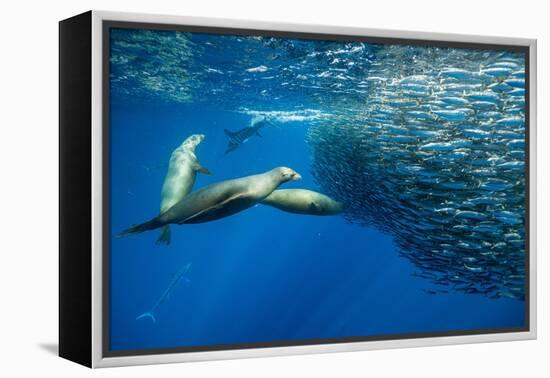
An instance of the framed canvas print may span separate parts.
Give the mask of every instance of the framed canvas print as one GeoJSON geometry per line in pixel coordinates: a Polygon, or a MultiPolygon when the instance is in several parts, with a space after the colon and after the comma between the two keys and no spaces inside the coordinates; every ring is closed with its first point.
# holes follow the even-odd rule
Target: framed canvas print
{"type": "Polygon", "coordinates": [[[87,366],[96,367],[524,339],[535,338],[536,102],[536,40],[271,23],[91,11],[60,22],[60,355],[87,366]]]}

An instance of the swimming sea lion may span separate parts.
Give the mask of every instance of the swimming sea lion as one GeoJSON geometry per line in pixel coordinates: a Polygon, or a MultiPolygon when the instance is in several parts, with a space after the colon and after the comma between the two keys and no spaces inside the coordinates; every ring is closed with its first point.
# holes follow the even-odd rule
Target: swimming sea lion
{"type": "Polygon", "coordinates": [[[282,189],[274,191],[260,203],[271,206],[290,213],[313,215],[323,216],[328,215],[335,215],[344,211],[344,205],[323,194],[314,191],[303,189],[282,189]]]}
{"type": "MultiPolygon", "coordinates": [[[[161,193],[160,214],[166,211],[183,198],[190,193],[195,182],[197,172],[210,175],[210,171],[202,166],[199,162],[195,154],[195,149],[206,137],[202,134],[194,134],[189,137],[177,148],[172,152],[167,173],[163,184],[161,193]]],[[[157,243],[169,244],[171,236],[169,226],[167,225],[162,227],[157,243]]]]}
{"type": "Polygon", "coordinates": [[[275,190],[280,185],[288,181],[301,179],[300,175],[292,169],[285,167],[278,167],[265,173],[224,181],[207,186],[189,194],[165,212],[147,222],[132,227],[120,233],[119,237],[131,235],[158,228],[170,224],[201,223],[220,219],[237,213],[253,206],[261,201],[275,190]]]}

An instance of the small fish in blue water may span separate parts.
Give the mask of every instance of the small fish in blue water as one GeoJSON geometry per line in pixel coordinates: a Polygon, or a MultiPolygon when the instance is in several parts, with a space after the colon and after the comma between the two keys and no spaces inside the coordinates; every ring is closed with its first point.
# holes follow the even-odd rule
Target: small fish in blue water
{"type": "Polygon", "coordinates": [[[481,220],[486,218],[486,215],[483,214],[478,212],[472,211],[458,211],[455,215],[455,217],[460,218],[468,219],[481,220]]]}
{"type": "Polygon", "coordinates": [[[468,270],[475,273],[481,273],[483,271],[483,267],[478,267],[470,266],[466,264],[464,264],[464,267],[468,270]]]}
{"type": "Polygon", "coordinates": [[[496,109],[497,107],[495,103],[488,101],[476,101],[472,103],[471,102],[471,106],[475,109],[482,110],[496,109]]]}
{"type": "Polygon", "coordinates": [[[268,71],[268,68],[265,66],[261,65],[259,66],[246,69],[247,72],[254,73],[262,73],[268,71]]]}
{"type": "Polygon", "coordinates": [[[511,74],[514,78],[519,78],[524,79],[525,77],[525,71],[516,71],[511,74]]]}
{"type": "Polygon", "coordinates": [[[480,188],[484,190],[491,191],[502,191],[510,188],[514,185],[502,179],[491,178],[480,185],[480,188]]]}
{"type": "Polygon", "coordinates": [[[442,119],[448,121],[465,121],[468,115],[468,112],[461,110],[457,109],[455,110],[434,110],[433,113],[442,119]]]}
{"type": "Polygon", "coordinates": [[[468,100],[461,97],[442,97],[441,100],[442,101],[447,104],[454,105],[461,105],[463,106],[468,104],[469,102],[468,100]]]}
{"type": "Polygon", "coordinates": [[[476,130],[468,129],[463,131],[463,134],[468,137],[475,138],[485,138],[490,136],[492,134],[489,132],[481,130],[476,130]]]}
{"type": "Polygon", "coordinates": [[[502,163],[498,165],[499,167],[504,168],[518,170],[523,170],[525,166],[525,165],[524,161],[507,161],[509,162],[502,163]]]}
{"type": "Polygon", "coordinates": [[[499,211],[494,213],[495,218],[504,223],[513,225],[515,224],[519,224],[523,223],[523,218],[518,215],[514,213],[507,211],[499,211]]]}
{"type": "Polygon", "coordinates": [[[449,142],[441,142],[439,143],[428,143],[420,147],[420,149],[430,150],[435,151],[449,151],[453,150],[457,147],[455,143],[449,142]]]}
{"type": "Polygon", "coordinates": [[[518,67],[518,63],[511,61],[506,60],[502,60],[494,63],[489,66],[492,68],[497,67],[501,67],[513,69],[517,69],[518,67]]]}
{"type": "Polygon", "coordinates": [[[518,89],[514,89],[508,93],[511,96],[516,97],[520,97],[521,99],[519,100],[523,100],[525,96],[525,89],[521,89],[517,88],[518,89]]]}
{"type": "Polygon", "coordinates": [[[494,68],[489,68],[482,70],[482,73],[492,76],[500,78],[509,76],[513,71],[511,68],[503,67],[492,67],[494,68]]]}
{"type": "Polygon", "coordinates": [[[523,79],[516,78],[512,78],[504,81],[504,83],[512,87],[516,88],[520,88],[524,89],[525,87],[525,80],[523,79]]]}
{"type": "Polygon", "coordinates": [[[497,102],[499,98],[498,94],[495,93],[491,91],[487,91],[483,92],[472,92],[466,95],[467,98],[471,100],[478,101],[482,101],[493,102],[493,103],[497,102]]]}
{"type": "Polygon", "coordinates": [[[501,119],[497,121],[497,125],[506,126],[520,126],[524,125],[525,121],[523,117],[507,117],[501,119]]]}
{"type": "Polygon", "coordinates": [[[493,91],[500,92],[507,92],[513,89],[513,88],[503,82],[497,82],[499,83],[490,84],[487,88],[493,91]]]}
{"type": "Polygon", "coordinates": [[[470,71],[464,69],[456,68],[449,68],[441,71],[439,75],[442,76],[451,77],[457,79],[468,79],[474,77],[475,77],[476,74],[470,71]]]}
{"type": "Polygon", "coordinates": [[[514,139],[516,140],[512,140],[505,144],[509,147],[513,149],[521,149],[525,148],[525,140],[521,139],[514,139]]]}

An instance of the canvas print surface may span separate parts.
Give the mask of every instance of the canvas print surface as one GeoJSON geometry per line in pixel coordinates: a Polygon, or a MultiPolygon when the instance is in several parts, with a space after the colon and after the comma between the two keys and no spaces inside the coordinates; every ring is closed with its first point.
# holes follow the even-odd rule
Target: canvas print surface
{"type": "Polygon", "coordinates": [[[109,30],[108,122],[109,148],[108,348],[110,352],[183,351],[249,346],[289,345],[519,330],[526,327],[526,60],[524,52],[506,48],[450,47],[401,43],[277,37],[114,27],[109,30]]]}

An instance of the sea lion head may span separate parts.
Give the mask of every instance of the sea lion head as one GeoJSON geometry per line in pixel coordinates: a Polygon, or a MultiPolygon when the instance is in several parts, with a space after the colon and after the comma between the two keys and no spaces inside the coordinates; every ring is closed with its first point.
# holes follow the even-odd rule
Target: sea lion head
{"type": "Polygon", "coordinates": [[[281,183],[283,183],[289,181],[296,181],[302,179],[301,175],[292,169],[287,167],[278,167],[273,170],[274,174],[278,177],[281,183]]]}
{"type": "Polygon", "coordinates": [[[205,139],[205,135],[203,134],[194,134],[190,136],[182,143],[182,148],[193,150],[205,139]]]}

